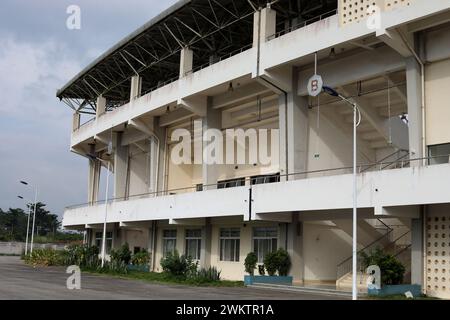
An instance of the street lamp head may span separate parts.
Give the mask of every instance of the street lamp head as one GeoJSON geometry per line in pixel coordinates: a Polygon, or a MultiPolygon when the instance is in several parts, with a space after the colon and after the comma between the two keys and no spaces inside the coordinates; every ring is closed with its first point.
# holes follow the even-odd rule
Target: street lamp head
{"type": "Polygon", "coordinates": [[[20,183],[24,185],[28,185],[28,183],[24,181],[20,181],[20,183]]]}
{"type": "Polygon", "coordinates": [[[332,88],[327,86],[323,86],[323,91],[331,96],[338,97],[339,95],[339,93],[335,90],[332,88]]]}
{"type": "Polygon", "coordinates": [[[23,200],[24,198],[22,196],[18,196],[18,198],[23,200]]]}

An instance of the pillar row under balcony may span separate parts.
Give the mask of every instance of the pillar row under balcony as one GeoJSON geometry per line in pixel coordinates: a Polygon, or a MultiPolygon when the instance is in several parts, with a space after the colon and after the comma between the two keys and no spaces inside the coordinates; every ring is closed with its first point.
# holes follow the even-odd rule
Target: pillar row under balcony
{"type": "Polygon", "coordinates": [[[296,91],[298,80],[297,78],[298,72],[293,71],[292,91],[279,96],[279,118],[280,152],[280,169],[281,175],[289,174],[288,179],[292,180],[301,178],[305,175],[293,175],[291,174],[307,171],[308,147],[309,124],[308,107],[308,98],[297,95],[296,91]]]}
{"type": "Polygon", "coordinates": [[[142,77],[138,75],[136,75],[131,78],[130,101],[131,101],[141,96],[142,86],[142,77]]]}
{"type": "Polygon", "coordinates": [[[190,48],[186,47],[181,50],[180,55],[180,75],[179,73],[180,78],[184,77],[188,72],[192,71],[193,67],[193,52],[190,48]]]}
{"type": "MultiPolygon", "coordinates": [[[[408,111],[408,122],[410,158],[422,158],[426,156],[423,151],[423,138],[422,125],[423,121],[422,112],[422,98],[421,67],[414,57],[406,58],[407,95],[408,111]]],[[[419,161],[414,161],[409,164],[412,166],[417,166],[422,163],[419,161]]]]}
{"type": "Polygon", "coordinates": [[[103,96],[99,96],[97,99],[96,106],[96,118],[97,120],[100,116],[106,112],[106,100],[103,96]]]}
{"type": "MultiPolygon", "coordinates": [[[[203,136],[203,164],[202,167],[203,183],[206,187],[203,189],[206,190],[217,189],[216,184],[218,180],[219,176],[218,164],[211,164],[211,156],[207,150],[207,146],[209,142],[205,141],[205,136],[203,136]]],[[[220,109],[216,109],[212,108],[212,99],[208,96],[207,101],[206,115],[202,119],[202,127],[203,135],[210,129],[216,129],[221,130],[222,126],[222,113],[220,109]]],[[[207,137],[210,141],[215,138],[207,137]]]]}
{"type": "MultiPolygon", "coordinates": [[[[88,203],[93,203],[97,201],[98,201],[98,196],[100,179],[101,165],[100,161],[99,160],[89,159],[88,180],[88,203]]],[[[93,144],[91,145],[90,146],[90,154],[95,154],[95,145],[93,144]]]]}
{"type": "Polygon", "coordinates": [[[120,199],[128,197],[128,180],[129,152],[129,146],[122,146],[122,142],[123,132],[114,132],[113,135],[114,164],[114,198],[118,198],[120,199]]]}

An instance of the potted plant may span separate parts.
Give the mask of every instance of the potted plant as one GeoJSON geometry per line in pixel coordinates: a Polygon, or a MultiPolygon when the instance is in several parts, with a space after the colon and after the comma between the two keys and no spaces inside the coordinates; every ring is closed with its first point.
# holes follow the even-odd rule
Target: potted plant
{"type": "Polygon", "coordinates": [[[292,285],[293,277],[288,275],[291,265],[291,261],[288,252],[283,249],[278,249],[277,251],[268,253],[264,258],[264,264],[259,266],[258,265],[259,276],[254,276],[254,270],[257,264],[257,258],[255,253],[249,253],[245,261],[246,272],[250,274],[244,277],[244,283],[247,285],[255,283],[264,283],[292,285]],[[265,271],[267,271],[268,276],[265,275],[265,271]]]}

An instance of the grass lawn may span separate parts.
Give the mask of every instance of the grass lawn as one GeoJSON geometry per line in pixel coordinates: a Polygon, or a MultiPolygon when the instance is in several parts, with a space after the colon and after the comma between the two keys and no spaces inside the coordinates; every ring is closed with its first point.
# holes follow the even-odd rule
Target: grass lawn
{"type": "Polygon", "coordinates": [[[97,272],[89,270],[84,270],[82,271],[98,275],[110,276],[119,278],[124,279],[129,279],[140,280],[153,283],[166,284],[176,284],[189,286],[210,287],[243,287],[244,285],[243,281],[231,281],[225,280],[210,282],[200,282],[196,281],[177,278],[163,273],[150,272],[130,271],[126,274],[117,273],[111,272],[97,272]]]}

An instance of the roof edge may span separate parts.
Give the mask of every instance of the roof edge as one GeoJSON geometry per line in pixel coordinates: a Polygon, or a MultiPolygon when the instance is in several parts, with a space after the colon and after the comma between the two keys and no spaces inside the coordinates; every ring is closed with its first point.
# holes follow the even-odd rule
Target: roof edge
{"type": "Polygon", "coordinates": [[[134,31],[127,36],[122,39],[97,58],[92,62],[85,67],[82,71],[78,73],[61,88],[62,89],[57,90],[56,97],[62,99],[61,95],[62,95],[64,91],[79,79],[89,72],[92,69],[106,58],[114,53],[150,28],[168,17],[180,9],[192,2],[192,0],[180,0],[168,8],[134,31]]]}

